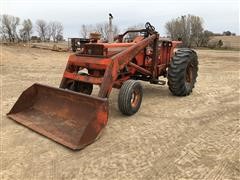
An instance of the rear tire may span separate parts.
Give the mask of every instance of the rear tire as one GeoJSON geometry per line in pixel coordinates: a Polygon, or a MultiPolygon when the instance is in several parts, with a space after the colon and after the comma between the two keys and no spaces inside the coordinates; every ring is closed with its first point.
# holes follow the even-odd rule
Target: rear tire
{"type": "Polygon", "coordinates": [[[198,75],[198,58],[196,52],[192,50],[187,48],[182,48],[184,49],[179,49],[175,54],[170,63],[170,65],[168,69],[168,83],[169,89],[172,93],[173,95],[180,96],[185,96],[189,95],[192,91],[196,82],[196,79],[198,75]]]}
{"type": "Polygon", "coordinates": [[[139,109],[141,105],[143,93],[142,87],[140,83],[140,82],[133,80],[127,80],[122,86],[119,92],[118,99],[118,106],[120,111],[124,114],[129,116],[135,114],[139,109]]]}

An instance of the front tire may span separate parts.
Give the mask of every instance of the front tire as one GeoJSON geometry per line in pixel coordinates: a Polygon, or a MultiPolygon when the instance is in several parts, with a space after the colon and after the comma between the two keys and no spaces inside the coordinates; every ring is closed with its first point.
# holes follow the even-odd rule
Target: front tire
{"type": "Polygon", "coordinates": [[[118,106],[120,111],[124,114],[129,116],[135,114],[139,109],[141,105],[143,93],[142,87],[140,83],[140,82],[133,80],[127,80],[122,86],[119,92],[118,99],[118,106]]]}
{"type": "Polygon", "coordinates": [[[170,65],[168,69],[168,83],[169,89],[172,93],[173,95],[180,96],[185,96],[189,95],[192,91],[196,82],[196,79],[198,75],[198,58],[196,52],[190,49],[185,48],[183,49],[179,49],[175,54],[170,63],[170,65]]]}

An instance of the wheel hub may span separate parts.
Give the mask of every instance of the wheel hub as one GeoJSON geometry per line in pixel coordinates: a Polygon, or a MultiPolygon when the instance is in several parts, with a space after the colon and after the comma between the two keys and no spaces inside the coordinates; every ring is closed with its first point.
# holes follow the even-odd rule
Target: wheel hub
{"type": "Polygon", "coordinates": [[[140,92],[136,90],[134,91],[133,91],[131,99],[131,103],[132,107],[136,107],[137,106],[140,99],[140,92]]]}

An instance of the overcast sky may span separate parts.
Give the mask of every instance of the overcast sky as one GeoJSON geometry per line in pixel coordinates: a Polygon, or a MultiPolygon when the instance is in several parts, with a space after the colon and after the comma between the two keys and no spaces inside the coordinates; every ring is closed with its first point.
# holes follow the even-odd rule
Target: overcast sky
{"type": "Polygon", "coordinates": [[[82,24],[94,24],[108,21],[108,13],[111,12],[114,17],[114,24],[117,24],[121,29],[123,31],[129,26],[142,23],[149,21],[155,26],[159,33],[164,35],[166,34],[164,26],[166,22],[172,19],[185,14],[191,14],[199,16],[204,19],[204,28],[214,32],[222,33],[224,31],[229,30],[238,34],[239,34],[239,8],[240,4],[239,0],[157,0],[115,0],[106,0],[102,1],[92,0],[33,0],[0,0],[0,14],[8,14],[20,17],[21,20],[29,18],[34,22],[38,19],[43,19],[47,21],[58,21],[63,23],[64,27],[64,37],[76,37],[80,36],[80,28],[82,24]]]}

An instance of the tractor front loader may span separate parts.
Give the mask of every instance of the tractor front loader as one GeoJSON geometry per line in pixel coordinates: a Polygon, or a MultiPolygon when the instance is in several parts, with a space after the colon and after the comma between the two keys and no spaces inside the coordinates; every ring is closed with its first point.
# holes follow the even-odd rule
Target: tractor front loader
{"type": "Polygon", "coordinates": [[[182,42],[178,41],[162,40],[159,35],[150,23],[146,23],[145,29],[135,30],[128,31],[116,38],[114,43],[102,43],[93,38],[89,43],[85,43],[79,51],[69,57],[60,86],[60,88],[56,88],[39,84],[34,84],[23,92],[15,104],[7,115],[12,119],[25,126],[51,139],[72,149],[80,149],[93,142],[99,135],[102,130],[106,125],[108,120],[109,108],[108,98],[113,87],[120,89],[118,99],[119,110],[126,115],[132,115],[138,111],[142,102],[143,90],[139,80],[150,82],[152,84],[164,85],[165,81],[159,80],[160,76],[167,77],[169,88],[173,95],[181,96],[185,96],[191,93],[197,78],[198,64],[197,54],[192,49],[180,49],[174,52],[175,47],[182,42]],[[97,96],[92,96],[93,85],[98,85],[100,89],[97,96]],[[130,33],[139,33],[130,43],[129,41],[130,33]]]}

